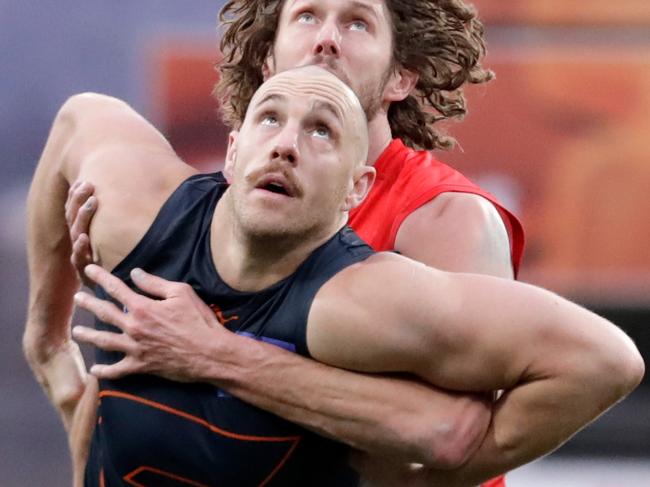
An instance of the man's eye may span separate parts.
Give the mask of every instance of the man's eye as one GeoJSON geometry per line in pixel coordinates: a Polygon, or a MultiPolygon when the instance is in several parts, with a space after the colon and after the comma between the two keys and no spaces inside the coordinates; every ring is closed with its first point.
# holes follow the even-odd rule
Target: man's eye
{"type": "Polygon", "coordinates": [[[331,133],[330,129],[325,126],[320,126],[315,128],[312,132],[313,135],[318,138],[324,139],[328,139],[331,137],[331,133]]]}
{"type": "Polygon", "coordinates": [[[349,24],[349,29],[353,31],[368,31],[368,25],[364,21],[358,20],[349,24]]]}
{"type": "Polygon", "coordinates": [[[276,117],[272,115],[267,115],[262,118],[261,123],[262,125],[267,126],[275,126],[279,123],[276,117]]]}
{"type": "Polygon", "coordinates": [[[315,19],[316,20],[314,15],[308,12],[303,12],[297,17],[297,21],[301,23],[310,24],[311,24],[315,23],[315,19]]]}

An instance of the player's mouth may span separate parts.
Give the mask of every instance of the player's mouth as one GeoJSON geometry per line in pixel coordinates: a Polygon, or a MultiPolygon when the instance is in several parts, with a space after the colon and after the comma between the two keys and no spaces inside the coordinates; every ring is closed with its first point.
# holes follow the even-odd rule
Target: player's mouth
{"type": "Polygon", "coordinates": [[[293,197],[297,196],[297,189],[288,179],[281,174],[275,173],[271,174],[267,174],[260,179],[255,186],[255,189],[263,190],[269,192],[279,195],[293,198],[293,197]]]}

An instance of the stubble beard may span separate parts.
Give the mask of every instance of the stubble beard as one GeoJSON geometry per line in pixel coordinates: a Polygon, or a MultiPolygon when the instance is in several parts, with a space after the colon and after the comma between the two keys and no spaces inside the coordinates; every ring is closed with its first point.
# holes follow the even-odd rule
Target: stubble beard
{"type": "Polygon", "coordinates": [[[382,75],[378,83],[369,82],[359,87],[355,92],[360,102],[368,121],[369,122],[373,120],[382,107],[383,97],[383,93],[392,73],[394,68],[391,64],[382,75]]]}
{"type": "Polygon", "coordinates": [[[235,233],[239,241],[246,242],[247,246],[262,251],[266,254],[285,254],[296,248],[309,242],[331,236],[337,230],[336,226],[339,221],[336,216],[347,191],[347,187],[342,185],[331,191],[335,196],[325,208],[321,207],[313,211],[303,212],[299,215],[293,215],[274,224],[260,212],[250,209],[243,200],[243,195],[231,194],[230,211],[235,233]]]}
{"type": "Polygon", "coordinates": [[[303,215],[299,218],[289,218],[283,219],[273,218],[277,223],[275,224],[261,212],[249,208],[243,200],[243,196],[232,194],[231,216],[235,232],[239,240],[255,248],[270,249],[286,249],[287,252],[304,241],[308,240],[318,229],[318,223],[316,218],[312,218],[311,215],[303,215]]]}

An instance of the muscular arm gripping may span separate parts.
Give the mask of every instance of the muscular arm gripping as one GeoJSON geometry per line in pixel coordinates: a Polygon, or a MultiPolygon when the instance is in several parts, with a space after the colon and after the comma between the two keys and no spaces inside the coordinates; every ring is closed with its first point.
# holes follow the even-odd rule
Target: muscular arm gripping
{"type": "Polygon", "coordinates": [[[135,373],[154,373],[173,380],[212,382],[244,400],[322,434],[332,437],[368,452],[445,468],[459,465],[480,443],[489,424],[491,404],[482,395],[443,393],[422,381],[355,373],[331,367],[263,343],[233,334],[219,324],[214,314],[186,284],[172,283],[143,272],[132,272],[132,280],[148,294],[162,299],[154,300],[133,292],[118,279],[97,266],[89,266],[86,270],[88,276],[131,310],[127,315],[111,304],[81,292],[77,297],[79,305],[122,330],[124,334],[112,334],[81,327],[74,328],[75,338],[109,349],[125,352],[126,358],[112,366],[94,365],[90,371],[101,378],[113,378],[135,373]]]}
{"type": "MultiPolygon", "coordinates": [[[[119,161],[122,144],[122,134],[138,132],[145,143],[138,148],[127,151],[135,157],[151,153],[151,148],[162,143],[153,136],[142,135],[141,123],[124,103],[98,95],[77,95],[66,102],[57,115],[33,179],[27,202],[27,242],[30,282],[28,313],[23,339],[23,347],[27,360],[50,400],[62,417],[70,442],[76,467],[83,464],[88,437],[94,411],[92,407],[78,407],[82,398],[82,404],[95,404],[94,393],[95,381],[89,378],[78,347],[71,339],[70,327],[73,308],[73,296],[80,284],[70,260],[71,244],[67,229],[64,205],[70,185],[81,175],[92,180],[103,191],[105,200],[121,199],[130,202],[129,197],[105,188],[100,181],[123,178],[134,161],[119,161]]],[[[123,249],[104,246],[102,240],[96,240],[97,247],[105,251],[104,256],[108,265],[116,261],[123,249]]],[[[126,247],[138,239],[137,223],[123,229],[125,240],[119,242],[126,247]]],[[[103,227],[114,222],[114,215],[108,210],[98,217],[98,236],[106,235],[103,227]]],[[[127,180],[138,185],[137,174],[127,180]]]]}
{"type": "MultiPolygon", "coordinates": [[[[429,404],[421,409],[402,404],[400,400],[414,405],[417,400],[397,391],[395,384],[405,384],[394,379],[391,388],[382,387],[382,382],[373,378],[374,390],[369,383],[363,393],[358,382],[365,383],[367,379],[311,362],[296,356],[286,356],[280,350],[260,345],[255,355],[260,362],[248,360],[250,343],[242,342],[242,347],[232,349],[233,356],[238,352],[242,366],[239,370],[242,374],[237,383],[222,386],[241,398],[289,419],[368,451],[443,467],[450,467],[465,459],[479,441],[486,414],[482,395],[462,397],[439,390],[429,389],[429,404]],[[342,406],[352,406],[355,401],[376,414],[377,420],[371,423],[371,417],[364,418],[357,412],[358,421],[339,421],[351,413],[342,406]],[[347,401],[332,401],[326,405],[320,384],[328,384],[333,397],[348,397],[347,401]],[[408,419],[408,425],[398,426],[399,418],[408,419]],[[382,408],[391,406],[393,411],[382,414],[382,408]],[[286,399],[290,397],[295,400],[291,407],[286,399]],[[285,377],[284,381],[274,381],[273,377],[285,377]],[[395,430],[389,431],[386,427],[394,423],[395,430]],[[427,432],[415,434],[416,429],[427,432]],[[386,396],[393,398],[391,403],[386,396]]],[[[507,234],[494,206],[476,195],[443,194],[409,217],[398,234],[398,246],[402,253],[432,265],[442,265],[456,271],[470,270],[512,277],[507,234]]],[[[73,260],[79,270],[89,263],[91,253],[87,233],[89,220],[98,205],[94,198],[85,203],[94,190],[90,184],[75,187],[68,200],[68,220],[75,245],[73,260]]],[[[189,326],[190,304],[177,300],[175,306],[187,306],[184,310],[178,309],[184,327],[189,326]]],[[[174,368],[182,368],[181,349],[176,358],[169,357],[167,374],[175,374],[174,368]]],[[[210,359],[206,359],[204,370],[210,370],[210,359]]],[[[413,390],[419,394],[424,384],[413,390]]],[[[217,359],[213,366],[221,366],[217,359]]],[[[220,377],[216,371],[212,379],[220,377]]]]}
{"type": "MultiPolygon", "coordinates": [[[[501,217],[493,204],[479,195],[465,193],[449,192],[438,196],[409,215],[401,225],[396,236],[395,247],[401,254],[436,268],[456,272],[468,272],[492,275],[498,277],[513,278],[509,237],[501,217]]],[[[386,463],[376,464],[382,476],[386,477],[386,463]]],[[[370,459],[366,458],[365,465],[370,467],[370,459]]],[[[406,470],[417,476],[419,471],[406,470]]]]}
{"type": "Polygon", "coordinates": [[[375,373],[389,370],[410,372],[433,384],[454,390],[507,390],[496,404],[489,431],[478,451],[461,468],[448,472],[432,471],[422,480],[424,485],[474,485],[555,449],[577,431],[631,391],[643,377],[644,366],[640,354],[630,339],[616,327],[598,316],[551,293],[532,286],[487,276],[445,273],[397,256],[379,254],[366,261],[343,271],[324,286],[312,307],[308,332],[308,343],[315,358],[338,366],[375,373]],[[360,305],[372,301],[373,307],[360,305]]]}

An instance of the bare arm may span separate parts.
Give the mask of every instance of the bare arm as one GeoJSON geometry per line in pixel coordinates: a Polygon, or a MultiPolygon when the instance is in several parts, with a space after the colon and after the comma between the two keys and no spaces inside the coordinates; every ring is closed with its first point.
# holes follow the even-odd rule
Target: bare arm
{"type": "MultiPolygon", "coordinates": [[[[240,347],[232,348],[232,360],[238,359],[240,375],[235,382],[220,385],[239,397],[293,421],[367,451],[439,467],[451,467],[464,461],[482,439],[481,432],[487,417],[483,394],[461,397],[456,394],[433,389],[431,385],[392,379],[390,384],[384,379],[365,377],[327,367],[264,345],[242,342],[240,347]],[[348,397],[346,402],[331,400],[327,404],[321,388],[325,383],[333,398],[348,397]],[[269,388],[270,377],[287,377],[280,387],[269,388]],[[349,417],[356,404],[355,420],[341,420],[349,417]],[[260,361],[248,360],[251,355],[260,361]],[[255,347],[254,354],[247,347],[255,347]],[[293,397],[292,405],[286,400],[293,397]]],[[[435,205],[427,205],[409,217],[400,231],[399,244],[403,253],[433,264],[444,264],[457,270],[475,267],[477,271],[493,272],[498,275],[512,276],[507,236],[500,218],[492,204],[477,196],[448,194],[436,198],[435,205]],[[448,253],[453,250],[457,252],[453,257],[448,253]]],[[[76,261],[87,265],[90,253],[85,229],[96,205],[87,208],[84,203],[93,189],[87,184],[72,193],[68,201],[69,215],[79,214],[76,218],[68,217],[74,237],[79,237],[75,246],[76,261]]],[[[191,325],[188,318],[200,304],[194,300],[180,298],[173,303],[183,329],[191,325]]],[[[184,366],[182,357],[188,355],[177,346],[177,353],[161,363],[166,367],[160,374],[177,375],[184,366]]],[[[202,371],[213,370],[213,374],[202,380],[219,380],[221,363],[214,354],[212,359],[206,357],[204,365],[191,368],[202,371]]],[[[183,380],[199,380],[200,376],[184,375],[183,380]]]]}
{"type": "Polygon", "coordinates": [[[359,374],[331,367],[266,344],[233,334],[218,324],[214,314],[186,284],[172,283],[145,273],[132,273],[132,279],[144,292],[162,299],[154,300],[133,292],[118,279],[97,266],[90,266],[86,271],[89,276],[129,309],[130,313],[124,314],[112,304],[82,293],[77,296],[79,305],[122,330],[124,334],[113,334],[76,326],[74,337],[101,347],[126,352],[126,358],[113,366],[95,365],[90,371],[101,378],[114,378],[133,373],[154,373],[173,380],[211,382],[244,400],[322,434],[368,452],[444,468],[458,466],[478,447],[489,424],[491,404],[482,394],[463,395],[441,391],[420,380],[359,374]]]}
{"type": "Polygon", "coordinates": [[[68,107],[64,107],[57,116],[32,182],[27,203],[27,246],[30,280],[30,289],[27,321],[23,339],[23,346],[26,357],[37,379],[61,415],[67,431],[70,425],[76,404],[83,392],[86,381],[86,371],[79,349],[70,337],[70,324],[73,308],[72,296],[79,289],[79,282],[69,260],[71,246],[65,223],[63,203],[68,191],[68,182],[63,173],[71,150],[70,143],[75,131],[74,121],[68,107]]]}
{"type": "MultiPolygon", "coordinates": [[[[479,195],[464,193],[448,192],[438,196],[409,215],[401,225],[396,236],[395,248],[403,255],[436,268],[456,272],[468,272],[485,274],[508,278],[514,277],[509,238],[502,218],[493,204],[479,195]]],[[[378,468],[381,477],[388,478],[385,461],[381,461],[372,466],[378,468]]],[[[368,457],[364,457],[366,466],[371,463],[368,457]]],[[[413,475],[422,474],[414,470],[413,475]]]]}
{"type": "MultiPolygon", "coordinates": [[[[113,182],[131,172],[129,157],[142,156],[143,149],[126,148],[128,140],[136,132],[147,131],[126,104],[100,95],[86,94],[73,97],[65,103],[57,115],[33,179],[27,202],[28,220],[27,244],[30,280],[29,308],[23,341],[25,355],[36,377],[52,403],[61,415],[67,432],[75,464],[75,476],[83,462],[88,444],[87,429],[91,427],[94,407],[79,407],[81,397],[84,405],[94,405],[94,379],[89,378],[78,347],[71,339],[70,327],[73,308],[73,296],[80,284],[70,260],[71,244],[66,225],[64,206],[69,187],[81,174],[93,179],[109,202],[116,197],[130,202],[129,198],[103,185],[102,181],[113,182]],[[114,163],[113,156],[119,159],[119,153],[128,151],[132,155],[114,163]]],[[[136,224],[129,223],[120,242],[126,248],[138,239],[139,230],[136,224]]],[[[98,247],[108,263],[118,259],[121,248],[115,249],[98,240],[98,247]]],[[[98,216],[97,227],[100,236],[104,226],[116,218],[109,210],[98,216]]],[[[128,181],[138,185],[138,179],[136,174],[128,181]]],[[[155,136],[147,138],[141,136],[145,141],[153,141],[155,136]]]]}
{"type": "Polygon", "coordinates": [[[500,215],[492,203],[478,195],[463,193],[443,193],[408,216],[401,226],[396,237],[395,248],[402,254],[415,260],[439,269],[455,272],[469,272],[507,278],[513,278],[513,273],[508,235],[500,215]]]}
{"type": "Polygon", "coordinates": [[[411,372],[434,384],[456,390],[507,389],[506,394],[498,402],[488,434],[479,451],[467,464],[446,478],[462,478],[460,485],[472,485],[551,451],[632,390],[643,377],[643,361],[631,340],[615,326],[594,314],[551,293],[532,286],[486,276],[444,273],[393,255],[377,255],[360,265],[344,270],[322,289],[312,309],[308,331],[308,343],[315,358],[340,366],[368,372],[399,371],[411,372]],[[373,302],[372,313],[359,303],[373,302]]]}

